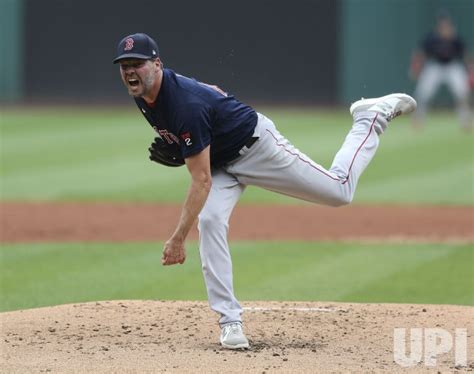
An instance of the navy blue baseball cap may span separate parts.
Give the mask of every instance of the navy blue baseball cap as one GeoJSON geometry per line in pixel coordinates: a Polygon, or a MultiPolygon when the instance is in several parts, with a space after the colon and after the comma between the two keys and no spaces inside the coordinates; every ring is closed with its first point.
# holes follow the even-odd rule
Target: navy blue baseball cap
{"type": "Polygon", "coordinates": [[[159,57],[159,52],[158,47],[156,43],[151,37],[146,34],[142,33],[138,33],[129,35],[122,39],[119,43],[117,49],[117,57],[113,61],[114,64],[118,62],[123,59],[129,58],[144,59],[154,59],[159,57]]]}

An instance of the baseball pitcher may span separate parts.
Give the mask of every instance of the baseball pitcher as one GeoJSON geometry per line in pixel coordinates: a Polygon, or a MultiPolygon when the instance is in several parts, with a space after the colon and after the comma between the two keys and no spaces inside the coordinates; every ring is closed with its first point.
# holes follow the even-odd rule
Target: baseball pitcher
{"type": "Polygon", "coordinates": [[[247,348],[249,344],[242,327],[242,309],[234,293],[231,256],[227,239],[229,216],[247,185],[253,185],[315,203],[339,207],[351,202],[360,176],[373,157],[379,144],[379,139],[390,121],[396,117],[413,111],[416,106],[415,100],[406,94],[392,94],[379,98],[356,101],[350,109],[354,122],[330,169],[326,169],[295,148],[277,129],[271,120],[217,87],[183,76],[163,67],[156,42],[146,34],[139,33],[127,36],[119,42],[114,62],[119,64],[122,81],[144,117],[159,135],[149,148],[151,160],[169,166],[187,165],[191,180],[189,189],[176,229],[163,247],[162,265],[183,264],[186,258],[185,240],[194,222],[198,219],[200,257],[210,305],[220,316],[221,335],[220,340],[223,347],[231,349],[247,348]]]}

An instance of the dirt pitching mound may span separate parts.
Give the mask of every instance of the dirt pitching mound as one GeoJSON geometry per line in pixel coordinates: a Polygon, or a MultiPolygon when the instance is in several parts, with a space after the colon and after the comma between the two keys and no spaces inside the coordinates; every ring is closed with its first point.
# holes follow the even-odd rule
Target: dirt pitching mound
{"type": "Polygon", "coordinates": [[[219,329],[216,316],[204,302],[142,301],[112,301],[69,305],[1,313],[2,336],[0,372],[7,373],[42,372],[125,373],[149,373],[153,372],[200,373],[244,372],[261,373],[287,372],[300,373],[329,372],[392,372],[406,370],[394,361],[394,328],[441,328],[453,334],[456,328],[467,328],[468,364],[463,368],[455,367],[454,350],[437,356],[436,368],[426,367],[424,361],[409,369],[414,372],[443,371],[473,371],[472,355],[474,323],[474,309],[470,307],[429,305],[266,302],[245,303],[245,328],[252,347],[244,351],[223,350],[218,343],[219,329]]]}

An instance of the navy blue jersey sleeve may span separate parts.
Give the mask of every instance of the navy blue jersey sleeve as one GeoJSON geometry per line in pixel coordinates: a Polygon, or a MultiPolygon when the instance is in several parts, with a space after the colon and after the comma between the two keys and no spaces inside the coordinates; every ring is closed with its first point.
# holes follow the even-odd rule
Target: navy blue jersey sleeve
{"type": "Polygon", "coordinates": [[[181,108],[176,112],[177,135],[180,141],[180,147],[183,157],[186,158],[197,154],[203,150],[211,143],[212,137],[210,108],[209,108],[204,104],[193,104],[181,108]]]}

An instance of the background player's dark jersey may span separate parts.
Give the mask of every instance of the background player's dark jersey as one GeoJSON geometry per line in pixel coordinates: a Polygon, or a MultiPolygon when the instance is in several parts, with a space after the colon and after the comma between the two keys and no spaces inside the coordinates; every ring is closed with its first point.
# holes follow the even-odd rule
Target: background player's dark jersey
{"type": "Polygon", "coordinates": [[[448,63],[454,60],[462,60],[464,52],[464,44],[462,40],[457,36],[450,40],[446,40],[441,38],[435,33],[430,33],[425,39],[422,43],[422,47],[423,51],[427,57],[441,63],[448,63]]]}
{"type": "Polygon", "coordinates": [[[136,103],[150,124],[170,146],[179,147],[184,158],[197,154],[210,145],[211,166],[216,167],[221,166],[237,157],[239,151],[253,134],[257,121],[257,113],[250,107],[243,104],[230,95],[208,85],[180,75],[169,69],[164,69],[162,84],[156,101],[153,105],[149,105],[141,98],[135,98],[136,103]]]}

